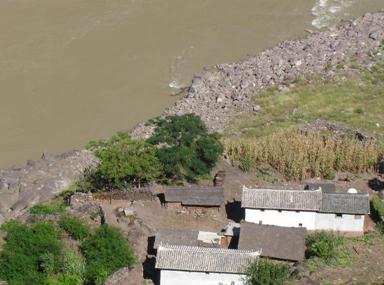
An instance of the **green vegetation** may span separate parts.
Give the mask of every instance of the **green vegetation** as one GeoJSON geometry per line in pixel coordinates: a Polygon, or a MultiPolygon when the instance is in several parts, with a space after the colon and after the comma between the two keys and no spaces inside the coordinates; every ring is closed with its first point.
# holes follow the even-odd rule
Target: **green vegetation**
{"type": "Polygon", "coordinates": [[[90,230],[88,226],[81,220],[78,218],[74,216],[67,215],[63,215],[60,219],[59,222],[59,226],[63,229],[73,238],[77,240],[82,240],[90,235],[90,230]]]}
{"type": "Polygon", "coordinates": [[[371,134],[383,142],[384,136],[384,112],[382,112],[384,105],[384,63],[379,63],[368,71],[363,71],[360,79],[355,78],[348,80],[326,81],[318,80],[312,83],[303,82],[299,82],[287,92],[280,92],[275,88],[271,88],[258,96],[255,100],[255,104],[260,105],[261,109],[255,116],[244,115],[237,118],[226,132],[228,134],[241,132],[243,137],[260,137],[274,133],[280,130],[299,126],[318,119],[322,119],[343,124],[350,127],[371,134]]]}
{"type": "Polygon", "coordinates": [[[371,201],[371,205],[372,213],[373,216],[376,221],[376,228],[378,232],[382,235],[384,235],[384,204],[378,196],[374,196],[371,201]]]}
{"type": "Polygon", "coordinates": [[[361,71],[360,79],[331,81],[318,80],[311,83],[299,82],[287,92],[281,92],[274,88],[270,88],[255,99],[255,103],[261,106],[261,110],[255,115],[243,115],[235,119],[231,127],[226,130],[224,142],[225,150],[235,164],[245,171],[264,168],[270,166],[282,174],[288,179],[298,180],[316,176],[328,179],[334,179],[337,171],[347,171],[358,174],[377,170],[377,162],[384,157],[384,135],[382,123],[384,119],[384,63],[379,63],[369,71],[361,71]],[[306,124],[316,120],[321,119],[348,127],[346,133],[342,135],[337,135],[325,132],[315,133],[302,133],[296,130],[306,124]],[[359,130],[375,137],[376,141],[359,142],[354,137],[353,131],[349,132],[348,128],[359,130]]]}
{"type": "Polygon", "coordinates": [[[307,252],[308,258],[316,258],[320,259],[323,263],[330,264],[339,265],[345,265],[350,261],[348,253],[346,247],[345,238],[332,233],[326,232],[320,231],[322,232],[316,232],[308,235],[306,239],[307,247],[307,252]]]}
{"type": "Polygon", "coordinates": [[[63,212],[65,211],[66,206],[62,204],[39,204],[34,206],[30,209],[30,213],[34,215],[38,215],[43,216],[51,215],[63,212]]]}
{"type": "Polygon", "coordinates": [[[96,156],[102,161],[95,174],[97,180],[110,188],[116,187],[120,188],[132,185],[140,187],[141,184],[150,182],[160,177],[162,173],[162,167],[156,155],[157,148],[142,140],[133,140],[126,134],[121,133],[105,141],[90,142],[87,147],[95,152],[96,156]]]}
{"type": "Polygon", "coordinates": [[[86,278],[89,285],[102,285],[106,279],[110,274],[123,267],[132,266],[136,260],[134,253],[125,237],[119,229],[111,227],[107,225],[102,225],[94,234],[83,241],[81,245],[81,249],[86,259],[86,278]]]}
{"type": "Polygon", "coordinates": [[[209,134],[204,124],[198,116],[191,114],[180,116],[171,116],[154,120],[153,123],[157,126],[152,137],[148,139],[148,143],[158,146],[157,158],[158,157],[163,166],[166,178],[170,179],[174,181],[183,179],[192,180],[208,175],[218,160],[223,150],[223,147],[217,134],[209,134]]]}
{"type": "Polygon", "coordinates": [[[61,256],[63,245],[60,238],[61,236],[59,229],[51,222],[38,222],[28,226],[12,221],[3,225],[2,229],[6,231],[7,235],[5,239],[6,243],[3,247],[3,251],[0,254],[0,280],[6,280],[9,285],[36,284],[43,284],[44,281],[50,274],[59,273],[61,264],[61,256]]]}
{"type": "Polygon", "coordinates": [[[336,138],[319,134],[306,134],[296,131],[286,131],[280,132],[260,138],[254,139],[247,138],[241,139],[225,139],[225,151],[233,161],[237,161],[243,170],[250,170],[265,165],[269,165],[284,175],[287,179],[298,180],[309,177],[323,177],[329,179],[333,179],[335,175],[335,171],[349,171],[355,173],[363,173],[375,170],[379,159],[383,156],[384,150],[380,146],[375,143],[361,143],[348,137],[336,138]]]}
{"type": "Polygon", "coordinates": [[[244,280],[246,285],[282,285],[286,283],[290,278],[290,267],[286,264],[273,262],[269,260],[265,259],[261,259],[258,261],[254,262],[247,268],[245,280],[244,280]]]}

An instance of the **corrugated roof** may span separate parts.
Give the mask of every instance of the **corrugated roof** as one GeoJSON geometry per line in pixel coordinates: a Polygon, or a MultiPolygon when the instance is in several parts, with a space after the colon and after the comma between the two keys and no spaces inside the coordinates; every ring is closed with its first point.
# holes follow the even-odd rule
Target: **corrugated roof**
{"type": "Polygon", "coordinates": [[[223,187],[219,186],[195,186],[193,187],[170,187],[166,188],[164,193],[166,202],[179,202],[183,205],[196,206],[220,206],[224,204],[224,194],[223,187]]]}
{"type": "Polygon", "coordinates": [[[199,231],[183,230],[161,229],[156,233],[154,247],[156,249],[158,248],[160,244],[182,245],[187,246],[198,246],[198,237],[199,231]]]}
{"type": "Polygon", "coordinates": [[[247,265],[257,259],[260,255],[260,251],[250,251],[229,249],[213,248],[192,247],[186,246],[166,246],[160,245],[157,252],[156,263],[156,269],[163,269],[187,271],[207,272],[228,273],[237,273],[241,274],[245,273],[247,265]]]}
{"type": "Polygon", "coordinates": [[[369,213],[370,208],[369,199],[369,195],[367,194],[335,193],[323,193],[322,205],[320,211],[323,212],[333,213],[356,214],[365,214],[369,213]]]}
{"type": "Polygon", "coordinates": [[[283,227],[268,225],[262,225],[243,222],[240,227],[239,249],[244,250],[250,250],[262,248],[261,256],[283,260],[298,261],[303,261],[305,254],[305,239],[306,229],[304,228],[283,227]]]}
{"type": "Polygon", "coordinates": [[[318,211],[320,208],[322,196],[321,190],[312,191],[296,190],[283,190],[261,189],[252,189],[244,188],[242,195],[242,207],[245,208],[276,209],[318,211]]]}
{"type": "Polygon", "coordinates": [[[249,189],[244,186],[242,196],[242,208],[267,209],[296,210],[313,211],[329,213],[362,214],[369,213],[369,195],[360,193],[356,194],[348,193],[325,193],[320,190],[283,190],[261,189],[249,189]]]}

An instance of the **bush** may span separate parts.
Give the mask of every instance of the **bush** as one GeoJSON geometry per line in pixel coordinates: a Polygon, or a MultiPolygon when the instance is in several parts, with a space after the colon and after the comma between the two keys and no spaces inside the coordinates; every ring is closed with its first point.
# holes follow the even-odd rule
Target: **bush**
{"type": "Polygon", "coordinates": [[[307,254],[309,258],[314,257],[318,257],[323,263],[328,263],[340,260],[346,253],[344,249],[345,241],[343,237],[335,235],[331,233],[323,232],[314,232],[316,233],[309,234],[306,239],[307,247],[307,254]]]}
{"type": "Polygon", "coordinates": [[[356,174],[376,171],[377,163],[383,156],[384,150],[382,146],[374,142],[370,142],[362,143],[352,138],[344,137],[337,137],[318,134],[306,134],[296,131],[285,131],[259,138],[229,139],[225,140],[225,150],[233,162],[239,163],[241,168],[248,170],[256,165],[269,165],[282,174],[288,179],[299,180],[310,177],[323,177],[329,179],[334,179],[336,171],[348,171],[356,174]]]}
{"type": "Polygon", "coordinates": [[[62,204],[39,204],[34,206],[30,209],[30,213],[34,215],[38,215],[43,216],[51,215],[65,211],[66,206],[62,204]]]}
{"type": "Polygon", "coordinates": [[[81,249],[86,259],[86,276],[87,284],[96,285],[102,284],[110,274],[123,267],[132,266],[135,261],[135,255],[128,242],[125,238],[120,230],[107,225],[102,225],[94,234],[83,241],[81,245],[81,249]]]}
{"type": "Polygon", "coordinates": [[[95,152],[96,155],[101,161],[95,174],[97,179],[103,184],[110,187],[116,187],[120,188],[132,185],[141,187],[141,184],[150,182],[156,179],[162,175],[162,167],[156,155],[157,148],[150,144],[149,144],[142,140],[133,140],[126,134],[121,133],[112,137],[108,140],[89,143],[87,147],[95,152]]]}
{"type": "Polygon", "coordinates": [[[61,256],[63,245],[60,239],[61,235],[59,229],[51,222],[38,222],[29,226],[13,221],[3,224],[2,229],[7,232],[6,243],[3,247],[3,251],[0,254],[0,280],[5,280],[10,285],[19,285],[42,284],[48,274],[60,271],[61,256]]]}
{"type": "Polygon", "coordinates": [[[190,114],[179,116],[170,116],[152,121],[156,126],[153,136],[147,140],[148,142],[159,147],[157,155],[164,168],[165,174],[168,179],[175,180],[179,180],[183,179],[192,180],[208,174],[215,165],[223,150],[223,147],[217,134],[209,134],[207,129],[204,124],[198,116],[190,114]]]}
{"type": "Polygon", "coordinates": [[[384,219],[384,204],[378,196],[374,196],[371,201],[371,203],[372,213],[377,216],[377,218],[383,219],[380,217],[383,217],[384,219]]]}
{"type": "Polygon", "coordinates": [[[87,237],[88,237],[90,233],[90,229],[89,228],[83,221],[78,218],[74,216],[65,215],[60,218],[59,222],[59,226],[63,229],[72,237],[77,240],[82,240],[87,237]]]}
{"type": "Polygon", "coordinates": [[[287,264],[281,263],[275,263],[266,259],[261,259],[253,263],[247,268],[245,280],[244,280],[246,285],[282,285],[290,279],[290,268],[287,264]]]}

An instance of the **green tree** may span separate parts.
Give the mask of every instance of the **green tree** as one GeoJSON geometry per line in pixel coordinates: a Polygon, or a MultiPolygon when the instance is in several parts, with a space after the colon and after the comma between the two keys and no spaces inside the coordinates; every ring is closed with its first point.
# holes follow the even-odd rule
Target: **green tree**
{"type": "Polygon", "coordinates": [[[93,150],[98,158],[100,158],[101,162],[96,172],[96,176],[104,182],[108,187],[123,187],[130,185],[140,186],[144,183],[150,182],[162,175],[162,167],[156,155],[156,147],[142,140],[133,140],[126,134],[120,133],[105,141],[91,142],[88,146],[89,149],[93,150]]]}
{"type": "Polygon", "coordinates": [[[204,175],[208,174],[219,158],[223,150],[223,147],[217,134],[210,134],[204,124],[199,117],[193,114],[188,114],[180,116],[170,116],[163,118],[155,119],[153,122],[156,126],[153,136],[147,140],[150,143],[158,146],[157,156],[163,165],[165,174],[169,179],[176,180],[184,179],[193,180],[204,175]]]}
{"type": "Polygon", "coordinates": [[[247,269],[246,273],[245,282],[246,285],[283,285],[289,280],[290,276],[290,269],[288,265],[283,263],[277,263],[270,261],[266,259],[261,259],[257,261],[252,263],[251,263],[247,269]]]}
{"type": "Polygon", "coordinates": [[[81,245],[81,249],[86,259],[86,276],[87,284],[94,285],[99,285],[103,284],[107,277],[112,273],[123,267],[132,266],[135,262],[136,259],[133,251],[128,241],[119,229],[106,225],[102,225],[94,234],[83,241],[81,245]]]}

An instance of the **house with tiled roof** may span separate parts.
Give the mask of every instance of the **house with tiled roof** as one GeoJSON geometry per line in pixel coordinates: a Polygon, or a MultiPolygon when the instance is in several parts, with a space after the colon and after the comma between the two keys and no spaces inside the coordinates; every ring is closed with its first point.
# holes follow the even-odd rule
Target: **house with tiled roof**
{"type": "Polygon", "coordinates": [[[156,267],[160,272],[160,285],[191,285],[202,284],[206,285],[231,284],[242,285],[247,266],[259,258],[261,250],[240,250],[217,248],[208,248],[191,246],[159,245],[156,258],[156,267]]]}
{"type": "Polygon", "coordinates": [[[287,190],[265,189],[250,189],[243,186],[242,201],[242,206],[245,210],[245,221],[253,223],[289,227],[304,227],[308,230],[323,230],[336,231],[355,234],[360,234],[364,232],[364,227],[365,215],[369,213],[369,195],[360,193],[341,193],[329,191],[324,191],[320,188],[315,190],[287,190]]]}

